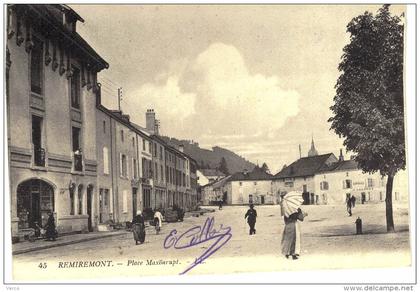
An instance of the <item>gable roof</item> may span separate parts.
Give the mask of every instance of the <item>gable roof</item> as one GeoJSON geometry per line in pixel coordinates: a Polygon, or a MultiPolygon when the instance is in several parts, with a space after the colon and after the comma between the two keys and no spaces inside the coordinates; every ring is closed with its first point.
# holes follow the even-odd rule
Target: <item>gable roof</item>
{"type": "Polygon", "coordinates": [[[274,179],[285,178],[299,177],[312,176],[321,169],[328,166],[326,162],[332,156],[337,162],[337,159],[333,153],[329,153],[327,154],[319,155],[301,158],[297,160],[288,166],[284,168],[278,173],[274,177],[274,179]]]}
{"type": "Polygon", "coordinates": [[[347,160],[339,161],[328,166],[329,165],[325,165],[317,172],[327,172],[340,171],[353,170],[357,170],[359,169],[358,164],[355,160],[351,159],[349,160],[347,160]]]}
{"type": "Polygon", "coordinates": [[[257,165],[252,172],[238,172],[232,175],[229,179],[229,181],[245,181],[250,180],[254,181],[263,180],[272,180],[274,176],[270,174],[265,172],[260,168],[257,165]]]}

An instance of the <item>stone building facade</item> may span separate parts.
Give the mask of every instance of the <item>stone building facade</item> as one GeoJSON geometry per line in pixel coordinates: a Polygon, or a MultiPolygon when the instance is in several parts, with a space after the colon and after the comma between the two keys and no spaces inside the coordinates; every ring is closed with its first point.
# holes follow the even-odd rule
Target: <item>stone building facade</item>
{"type": "Polygon", "coordinates": [[[108,64],[76,32],[77,23],[84,21],[77,13],[65,5],[25,5],[7,5],[6,91],[8,134],[8,151],[10,175],[12,234],[16,235],[26,229],[45,225],[48,210],[54,212],[58,232],[91,231],[95,228],[98,202],[96,177],[97,173],[96,125],[95,112],[99,87],[96,81],[98,73],[102,70],[108,68],[108,64]]]}

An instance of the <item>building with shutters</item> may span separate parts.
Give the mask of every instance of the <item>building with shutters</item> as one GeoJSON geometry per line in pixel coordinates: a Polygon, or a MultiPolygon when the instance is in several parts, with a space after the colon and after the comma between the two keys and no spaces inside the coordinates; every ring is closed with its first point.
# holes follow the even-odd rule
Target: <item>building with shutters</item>
{"type": "Polygon", "coordinates": [[[47,211],[53,211],[59,233],[94,230],[96,223],[95,218],[98,214],[97,181],[97,162],[95,110],[98,98],[99,86],[96,81],[98,72],[109,67],[107,63],[77,32],[77,24],[84,21],[77,13],[66,5],[51,4],[45,5],[23,4],[25,5],[7,5],[6,78],[6,93],[8,146],[11,204],[11,217],[12,235],[16,236],[37,225],[44,226],[47,219],[47,211]]]}

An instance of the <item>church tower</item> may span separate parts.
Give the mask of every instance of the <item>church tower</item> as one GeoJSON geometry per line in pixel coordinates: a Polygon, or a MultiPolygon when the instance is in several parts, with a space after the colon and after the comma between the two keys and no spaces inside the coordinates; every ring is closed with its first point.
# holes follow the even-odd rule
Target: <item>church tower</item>
{"type": "Polygon", "coordinates": [[[315,147],[314,143],[313,136],[312,137],[311,147],[308,153],[308,157],[315,156],[319,155],[318,154],[318,153],[315,147]]]}

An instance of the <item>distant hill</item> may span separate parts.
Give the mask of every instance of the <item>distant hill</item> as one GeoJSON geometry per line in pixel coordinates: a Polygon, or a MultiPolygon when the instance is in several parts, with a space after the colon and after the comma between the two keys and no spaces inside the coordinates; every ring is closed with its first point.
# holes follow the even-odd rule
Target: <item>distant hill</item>
{"type": "Polygon", "coordinates": [[[164,141],[177,149],[179,145],[183,145],[185,153],[190,156],[197,161],[199,168],[209,168],[216,169],[219,165],[222,158],[224,156],[229,172],[232,174],[236,172],[242,171],[245,169],[250,170],[254,169],[255,165],[244,158],[229,150],[218,146],[212,147],[212,150],[204,149],[200,148],[198,143],[196,142],[185,140],[179,140],[175,138],[165,137],[167,136],[160,136],[164,141]]]}

